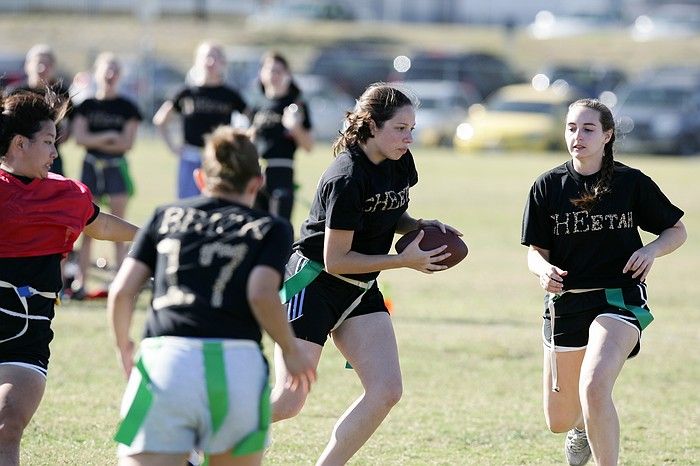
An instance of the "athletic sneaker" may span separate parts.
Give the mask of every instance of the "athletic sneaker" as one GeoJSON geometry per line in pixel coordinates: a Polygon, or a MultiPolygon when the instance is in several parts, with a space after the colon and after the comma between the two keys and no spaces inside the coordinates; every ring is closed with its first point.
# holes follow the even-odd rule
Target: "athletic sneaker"
{"type": "Polygon", "coordinates": [[[574,428],[567,433],[565,444],[565,453],[569,466],[582,466],[589,462],[591,455],[591,451],[585,430],[581,430],[574,428]]]}
{"type": "Polygon", "coordinates": [[[198,466],[202,464],[200,456],[198,451],[193,449],[190,453],[190,457],[188,459],[187,466],[198,466]]]}

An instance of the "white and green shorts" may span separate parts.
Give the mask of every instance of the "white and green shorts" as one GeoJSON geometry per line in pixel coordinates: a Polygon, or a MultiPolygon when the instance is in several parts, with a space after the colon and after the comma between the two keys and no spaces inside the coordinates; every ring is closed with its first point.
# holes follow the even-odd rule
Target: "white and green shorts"
{"type": "Polygon", "coordinates": [[[123,457],[145,452],[154,453],[185,453],[195,449],[208,454],[220,454],[231,450],[234,457],[259,452],[266,447],[270,416],[268,373],[267,364],[258,344],[251,340],[231,340],[172,337],[145,338],[140,345],[140,354],[131,373],[122,402],[121,413],[122,422],[114,439],[119,443],[118,454],[123,457]]]}

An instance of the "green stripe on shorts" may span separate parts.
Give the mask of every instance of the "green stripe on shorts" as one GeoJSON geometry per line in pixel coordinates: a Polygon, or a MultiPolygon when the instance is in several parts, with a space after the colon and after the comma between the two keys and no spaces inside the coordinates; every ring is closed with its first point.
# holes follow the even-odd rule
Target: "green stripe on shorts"
{"type": "Polygon", "coordinates": [[[622,290],[618,288],[614,289],[605,289],[606,301],[612,306],[632,312],[637,319],[643,331],[653,320],[653,316],[650,311],[641,307],[632,305],[625,303],[622,290]]]}
{"type": "Polygon", "coordinates": [[[203,352],[205,375],[208,399],[213,433],[217,432],[223,423],[228,411],[228,395],[226,375],[224,360],[223,346],[221,342],[205,342],[203,346],[203,352]]]}
{"type": "Polygon", "coordinates": [[[128,167],[128,163],[125,157],[122,157],[119,164],[119,169],[124,181],[127,195],[130,197],[135,194],[135,186],[131,177],[128,167]]]}
{"type": "Polygon", "coordinates": [[[263,388],[260,401],[260,423],[258,429],[244,438],[233,448],[232,455],[235,457],[243,456],[255,453],[264,449],[271,418],[270,394],[271,390],[269,384],[266,382],[263,388]]]}
{"type": "Polygon", "coordinates": [[[139,356],[134,366],[139,372],[141,376],[141,380],[136,393],[132,402],[113,439],[124,445],[130,446],[136,436],[144,421],[153,401],[153,395],[150,388],[151,382],[142,360],[142,356],[139,356]]]}

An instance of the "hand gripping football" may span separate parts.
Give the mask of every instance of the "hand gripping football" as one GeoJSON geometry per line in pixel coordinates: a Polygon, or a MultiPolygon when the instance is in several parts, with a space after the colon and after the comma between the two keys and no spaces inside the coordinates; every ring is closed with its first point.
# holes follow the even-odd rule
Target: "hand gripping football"
{"type": "MultiPolygon", "coordinates": [[[[462,261],[468,255],[468,248],[461,238],[449,230],[444,233],[436,226],[429,225],[421,228],[425,233],[419,244],[420,249],[425,251],[437,248],[443,245],[447,245],[447,247],[443,252],[450,252],[451,256],[436,264],[445,265],[450,268],[462,261]]],[[[401,253],[406,247],[410,243],[415,239],[420,229],[416,229],[405,234],[396,242],[395,247],[396,252],[401,253]]]]}

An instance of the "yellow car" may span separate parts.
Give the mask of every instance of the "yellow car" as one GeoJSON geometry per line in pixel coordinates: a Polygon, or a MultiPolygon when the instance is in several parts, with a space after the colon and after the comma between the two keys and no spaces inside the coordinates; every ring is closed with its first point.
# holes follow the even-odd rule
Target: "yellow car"
{"type": "Polygon", "coordinates": [[[580,96],[566,85],[555,83],[541,90],[536,89],[530,84],[515,84],[502,87],[483,105],[478,104],[470,107],[467,119],[457,127],[454,138],[454,147],[458,150],[467,152],[493,150],[556,150],[565,148],[564,137],[565,117],[569,104],[580,96]]]}

